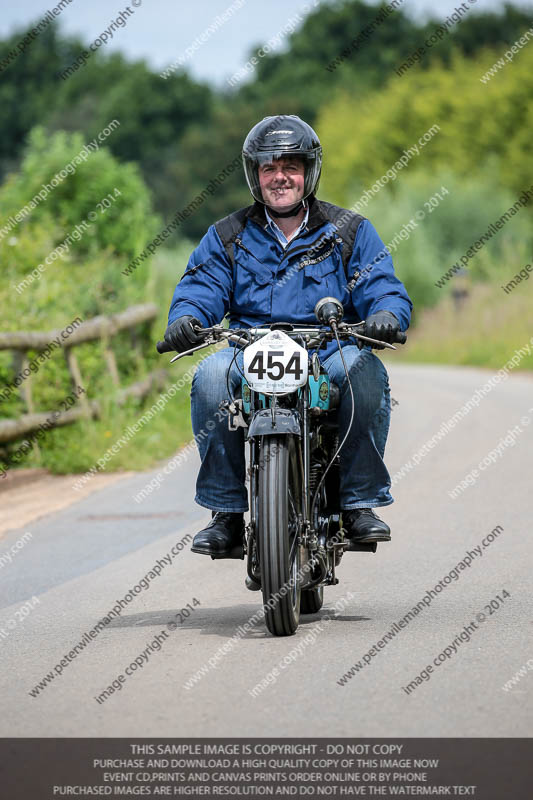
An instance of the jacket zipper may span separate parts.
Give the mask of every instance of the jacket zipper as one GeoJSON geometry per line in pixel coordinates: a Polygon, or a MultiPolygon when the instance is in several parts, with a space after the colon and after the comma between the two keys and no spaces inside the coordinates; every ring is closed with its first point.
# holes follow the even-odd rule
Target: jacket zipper
{"type": "Polygon", "coordinates": [[[260,263],[266,266],[265,262],[252,253],[242,242],[242,241],[239,236],[237,236],[234,241],[235,244],[242,249],[253,258],[260,263]]]}
{"type": "Polygon", "coordinates": [[[185,271],[180,279],[180,282],[186,277],[193,275],[196,271],[206,266],[207,266],[207,262],[202,262],[198,264],[185,271]]]}

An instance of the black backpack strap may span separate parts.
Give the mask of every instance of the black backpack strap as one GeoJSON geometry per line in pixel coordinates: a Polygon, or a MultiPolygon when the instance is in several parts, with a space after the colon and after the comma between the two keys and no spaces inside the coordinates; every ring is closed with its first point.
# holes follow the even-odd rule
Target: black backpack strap
{"type": "MultiPolygon", "coordinates": [[[[316,201],[320,203],[320,208],[326,218],[334,224],[343,243],[342,255],[343,265],[348,282],[347,286],[349,293],[353,289],[359,275],[358,270],[351,277],[348,273],[348,264],[351,257],[358,228],[364,217],[351,211],[323,201],[316,201]]],[[[252,206],[248,206],[230,214],[215,223],[215,228],[224,247],[230,263],[233,267],[234,261],[233,244],[245,226],[248,213],[252,206]]]]}
{"type": "Polygon", "coordinates": [[[233,245],[236,239],[245,227],[247,214],[251,206],[249,206],[232,213],[225,217],[215,223],[215,228],[220,238],[232,267],[234,263],[234,258],[233,245]]]}
{"type": "Polygon", "coordinates": [[[342,257],[345,272],[348,282],[347,287],[350,293],[353,289],[360,274],[357,270],[351,277],[348,272],[348,264],[351,257],[357,232],[360,224],[365,218],[359,214],[323,201],[319,201],[321,210],[328,220],[336,226],[339,235],[343,242],[342,257]]]}

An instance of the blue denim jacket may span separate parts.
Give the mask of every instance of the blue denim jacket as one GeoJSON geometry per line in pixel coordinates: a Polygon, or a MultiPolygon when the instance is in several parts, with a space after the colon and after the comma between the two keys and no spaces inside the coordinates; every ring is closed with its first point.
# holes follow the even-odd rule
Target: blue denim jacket
{"type": "MultiPolygon", "coordinates": [[[[217,324],[228,313],[230,328],[264,325],[279,321],[287,321],[298,324],[317,324],[313,308],[323,296],[334,296],[343,303],[345,322],[359,322],[379,310],[388,310],[398,318],[402,331],[409,327],[412,304],[402,282],[395,276],[391,256],[371,223],[366,218],[360,223],[349,263],[347,279],[341,256],[343,243],[334,224],[329,221],[322,210],[320,201],[311,198],[308,225],[284,250],[277,237],[267,230],[263,206],[257,202],[248,210],[245,226],[233,246],[234,262],[232,266],[214,225],[210,227],[191,256],[185,272],[174,292],[168,318],[169,323],[186,314],[194,315],[206,326],[217,324]],[[359,273],[351,293],[347,289],[348,280],[359,273]]],[[[332,342],[324,356],[333,353],[337,346],[332,342]]]]}

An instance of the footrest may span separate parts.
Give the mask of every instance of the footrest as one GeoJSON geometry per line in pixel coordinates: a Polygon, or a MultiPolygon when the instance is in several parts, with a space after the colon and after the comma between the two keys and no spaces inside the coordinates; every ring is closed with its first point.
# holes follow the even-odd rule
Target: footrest
{"type": "Polygon", "coordinates": [[[367,543],[359,543],[353,540],[346,540],[347,546],[346,551],[353,551],[370,552],[375,553],[377,549],[377,542],[367,543]]]}
{"type": "Polygon", "coordinates": [[[218,559],[244,559],[244,545],[238,545],[231,550],[227,553],[222,554],[218,555],[211,554],[211,557],[213,560],[218,559]]]}

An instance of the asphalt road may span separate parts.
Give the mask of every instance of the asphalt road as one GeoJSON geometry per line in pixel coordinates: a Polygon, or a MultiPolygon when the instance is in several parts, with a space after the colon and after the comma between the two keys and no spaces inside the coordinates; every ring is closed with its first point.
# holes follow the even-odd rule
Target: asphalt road
{"type": "MultiPolygon", "coordinates": [[[[210,515],[193,502],[197,457],[192,456],[140,505],[131,499],[158,470],[128,477],[28,526],[8,533],[0,543],[1,556],[29,529],[34,535],[0,571],[1,736],[501,736],[530,736],[532,675],[528,670],[508,692],[501,687],[531,658],[532,450],[533,390],[532,378],[512,375],[493,390],[394,486],[395,504],[381,511],[393,532],[393,542],[380,546],[377,554],[345,553],[339,572],[340,585],[326,589],[324,613],[304,618],[295,637],[271,638],[261,622],[238,639],[230,639],[260,607],[260,595],[244,588],[245,567],[242,561],[213,561],[183,548],[137,596],[71,660],[53,670],[93,626],[181,540],[204,526],[210,515]],[[493,540],[431,598],[431,602],[367,656],[365,665],[341,686],[337,681],[464,558],[492,533],[493,540]],[[449,493],[516,425],[520,426],[474,483],[452,500],[449,493]],[[189,602],[194,610],[172,631],[166,626],[189,602]],[[189,689],[184,684],[211,659],[217,663],[189,689]],[[470,622],[478,620],[470,638],[450,646],[470,622]],[[408,695],[403,688],[432,663],[434,671],[416,682],[408,695]],[[29,694],[47,673],[57,674],[35,697],[29,694]],[[94,698],[115,681],[119,687],[101,704],[94,698]],[[248,692],[270,673],[272,682],[254,697],[248,692]],[[117,679],[137,657],[143,664],[123,680],[117,679]],[[346,597],[347,606],[334,617],[333,605],[346,597]]],[[[386,457],[393,475],[493,373],[473,369],[402,366],[390,367],[392,394],[397,401],[386,457]]]]}

